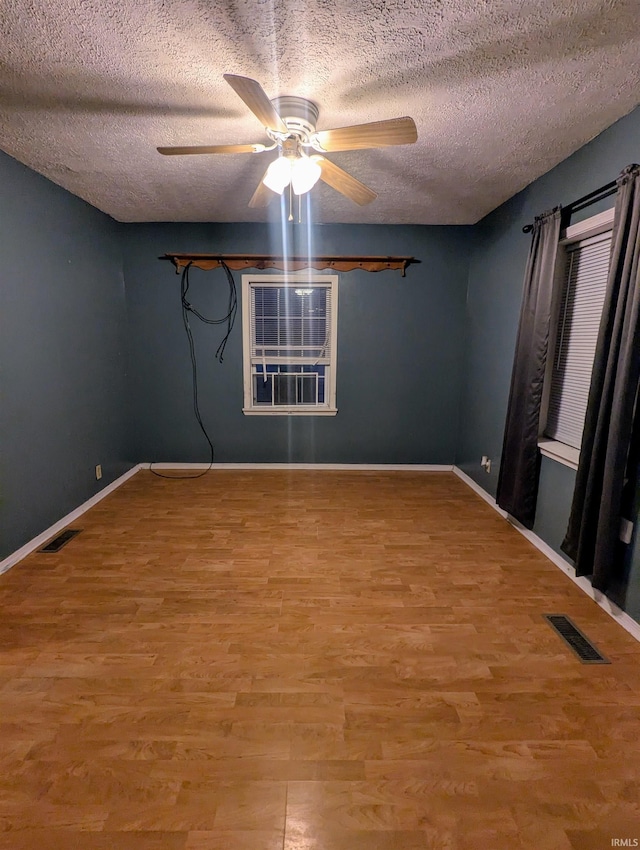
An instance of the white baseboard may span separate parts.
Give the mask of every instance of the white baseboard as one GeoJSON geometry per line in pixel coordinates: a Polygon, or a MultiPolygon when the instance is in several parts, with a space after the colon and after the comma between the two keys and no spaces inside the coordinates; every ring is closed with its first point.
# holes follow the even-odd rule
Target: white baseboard
{"type": "Polygon", "coordinates": [[[57,534],[112,492],[139,471],[141,465],[137,465],[105,487],[92,497],[68,514],[0,562],[0,574],[4,573],[21,560],[46,543],[49,539],[57,534]]]}
{"type": "MultiPolygon", "coordinates": [[[[385,471],[415,471],[438,472],[451,472],[455,468],[451,465],[405,464],[339,464],[323,463],[319,464],[307,463],[221,463],[213,462],[212,470],[277,470],[324,470],[385,471]]],[[[152,466],[158,470],[200,470],[210,468],[208,463],[154,463],[139,464],[141,468],[148,469],[152,466]]]]}
{"type": "Polygon", "coordinates": [[[543,540],[531,530],[527,529],[498,506],[494,498],[481,487],[469,476],[457,467],[453,466],[453,472],[482,498],[543,554],[558,567],[585,593],[631,635],[640,642],[640,624],[599,591],[593,588],[588,578],[576,575],[574,566],[554,550],[543,540]]]}

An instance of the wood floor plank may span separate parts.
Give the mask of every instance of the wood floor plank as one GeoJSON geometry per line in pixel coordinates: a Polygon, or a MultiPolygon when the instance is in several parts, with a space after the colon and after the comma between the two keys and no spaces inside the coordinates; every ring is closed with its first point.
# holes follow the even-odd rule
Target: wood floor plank
{"type": "Polygon", "coordinates": [[[246,471],[216,470],[197,480],[162,479],[142,471],[81,517],[82,532],[57,554],[33,553],[0,578],[0,849],[22,850],[81,847],[85,850],[552,850],[587,850],[609,846],[614,838],[640,839],[640,646],[452,473],[273,470],[246,471]],[[543,619],[551,611],[568,614],[613,663],[605,666],[582,665],[543,619]]]}

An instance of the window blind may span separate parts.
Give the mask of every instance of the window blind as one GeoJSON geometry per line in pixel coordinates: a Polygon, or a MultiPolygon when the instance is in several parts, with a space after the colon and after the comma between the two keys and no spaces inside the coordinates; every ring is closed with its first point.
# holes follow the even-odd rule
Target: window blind
{"type": "Polygon", "coordinates": [[[580,448],[599,327],[604,302],[610,257],[611,235],[610,231],[567,246],[561,304],[553,356],[546,436],[578,449],[580,448]]]}
{"type": "Polygon", "coordinates": [[[257,286],[251,288],[251,357],[257,360],[265,359],[275,363],[282,360],[301,362],[317,362],[328,357],[331,346],[331,287],[314,285],[313,288],[297,290],[291,287],[257,286]]]}

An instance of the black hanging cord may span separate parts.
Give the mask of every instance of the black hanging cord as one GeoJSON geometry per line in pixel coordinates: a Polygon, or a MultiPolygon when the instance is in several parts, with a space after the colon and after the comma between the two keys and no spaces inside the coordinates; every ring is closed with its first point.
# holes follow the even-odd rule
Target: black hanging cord
{"type": "Polygon", "coordinates": [[[208,467],[201,472],[194,475],[166,475],[159,472],[150,465],[150,471],[156,476],[168,479],[195,479],[203,476],[211,470],[214,460],[214,447],[201,416],[199,405],[197,359],[194,341],[189,319],[189,312],[205,324],[216,325],[227,324],[226,333],[216,351],[215,356],[218,362],[222,363],[224,358],[224,351],[234,325],[238,307],[237,292],[233,276],[227,265],[221,262],[226,274],[229,287],[229,294],[227,314],[221,318],[215,319],[208,318],[198,311],[189,301],[187,297],[189,286],[189,270],[191,263],[185,265],[181,278],[181,307],[183,323],[188,341],[192,370],[193,408],[196,420],[209,446],[210,456],[208,467]]]}
{"type": "MultiPolygon", "coordinates": [[[[604,199],[614,194],[617,190],[617,181],[611,181],[611,182],[591,192],[566,206],[562,210],[562,227],[565,228],[569,225],[570,219],[572,214],[604,199]]],[[[533,229],[533,224],[527,224],[522,229],[522,233],[530,233],[533,229]]]]}

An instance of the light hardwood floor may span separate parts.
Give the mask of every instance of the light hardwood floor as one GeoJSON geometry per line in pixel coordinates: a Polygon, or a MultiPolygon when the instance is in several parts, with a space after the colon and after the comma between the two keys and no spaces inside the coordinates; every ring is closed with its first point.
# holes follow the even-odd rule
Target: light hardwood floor
{"type": "Polygon", "coordinates": [[[85,530],[58,554],[33,554],[0,578],[0,847],[15,850],[538,850],[606,850],[614,839],[640,839],[640,646],[462,482],[450,473],[374,473],[323,471],[215,471],[195,481],[166,481],[142,471],[74,524],[85,530]],[[567,613],[614,663],[608,666],[583,666],[543,620],[544,613],[567,613]]]}

